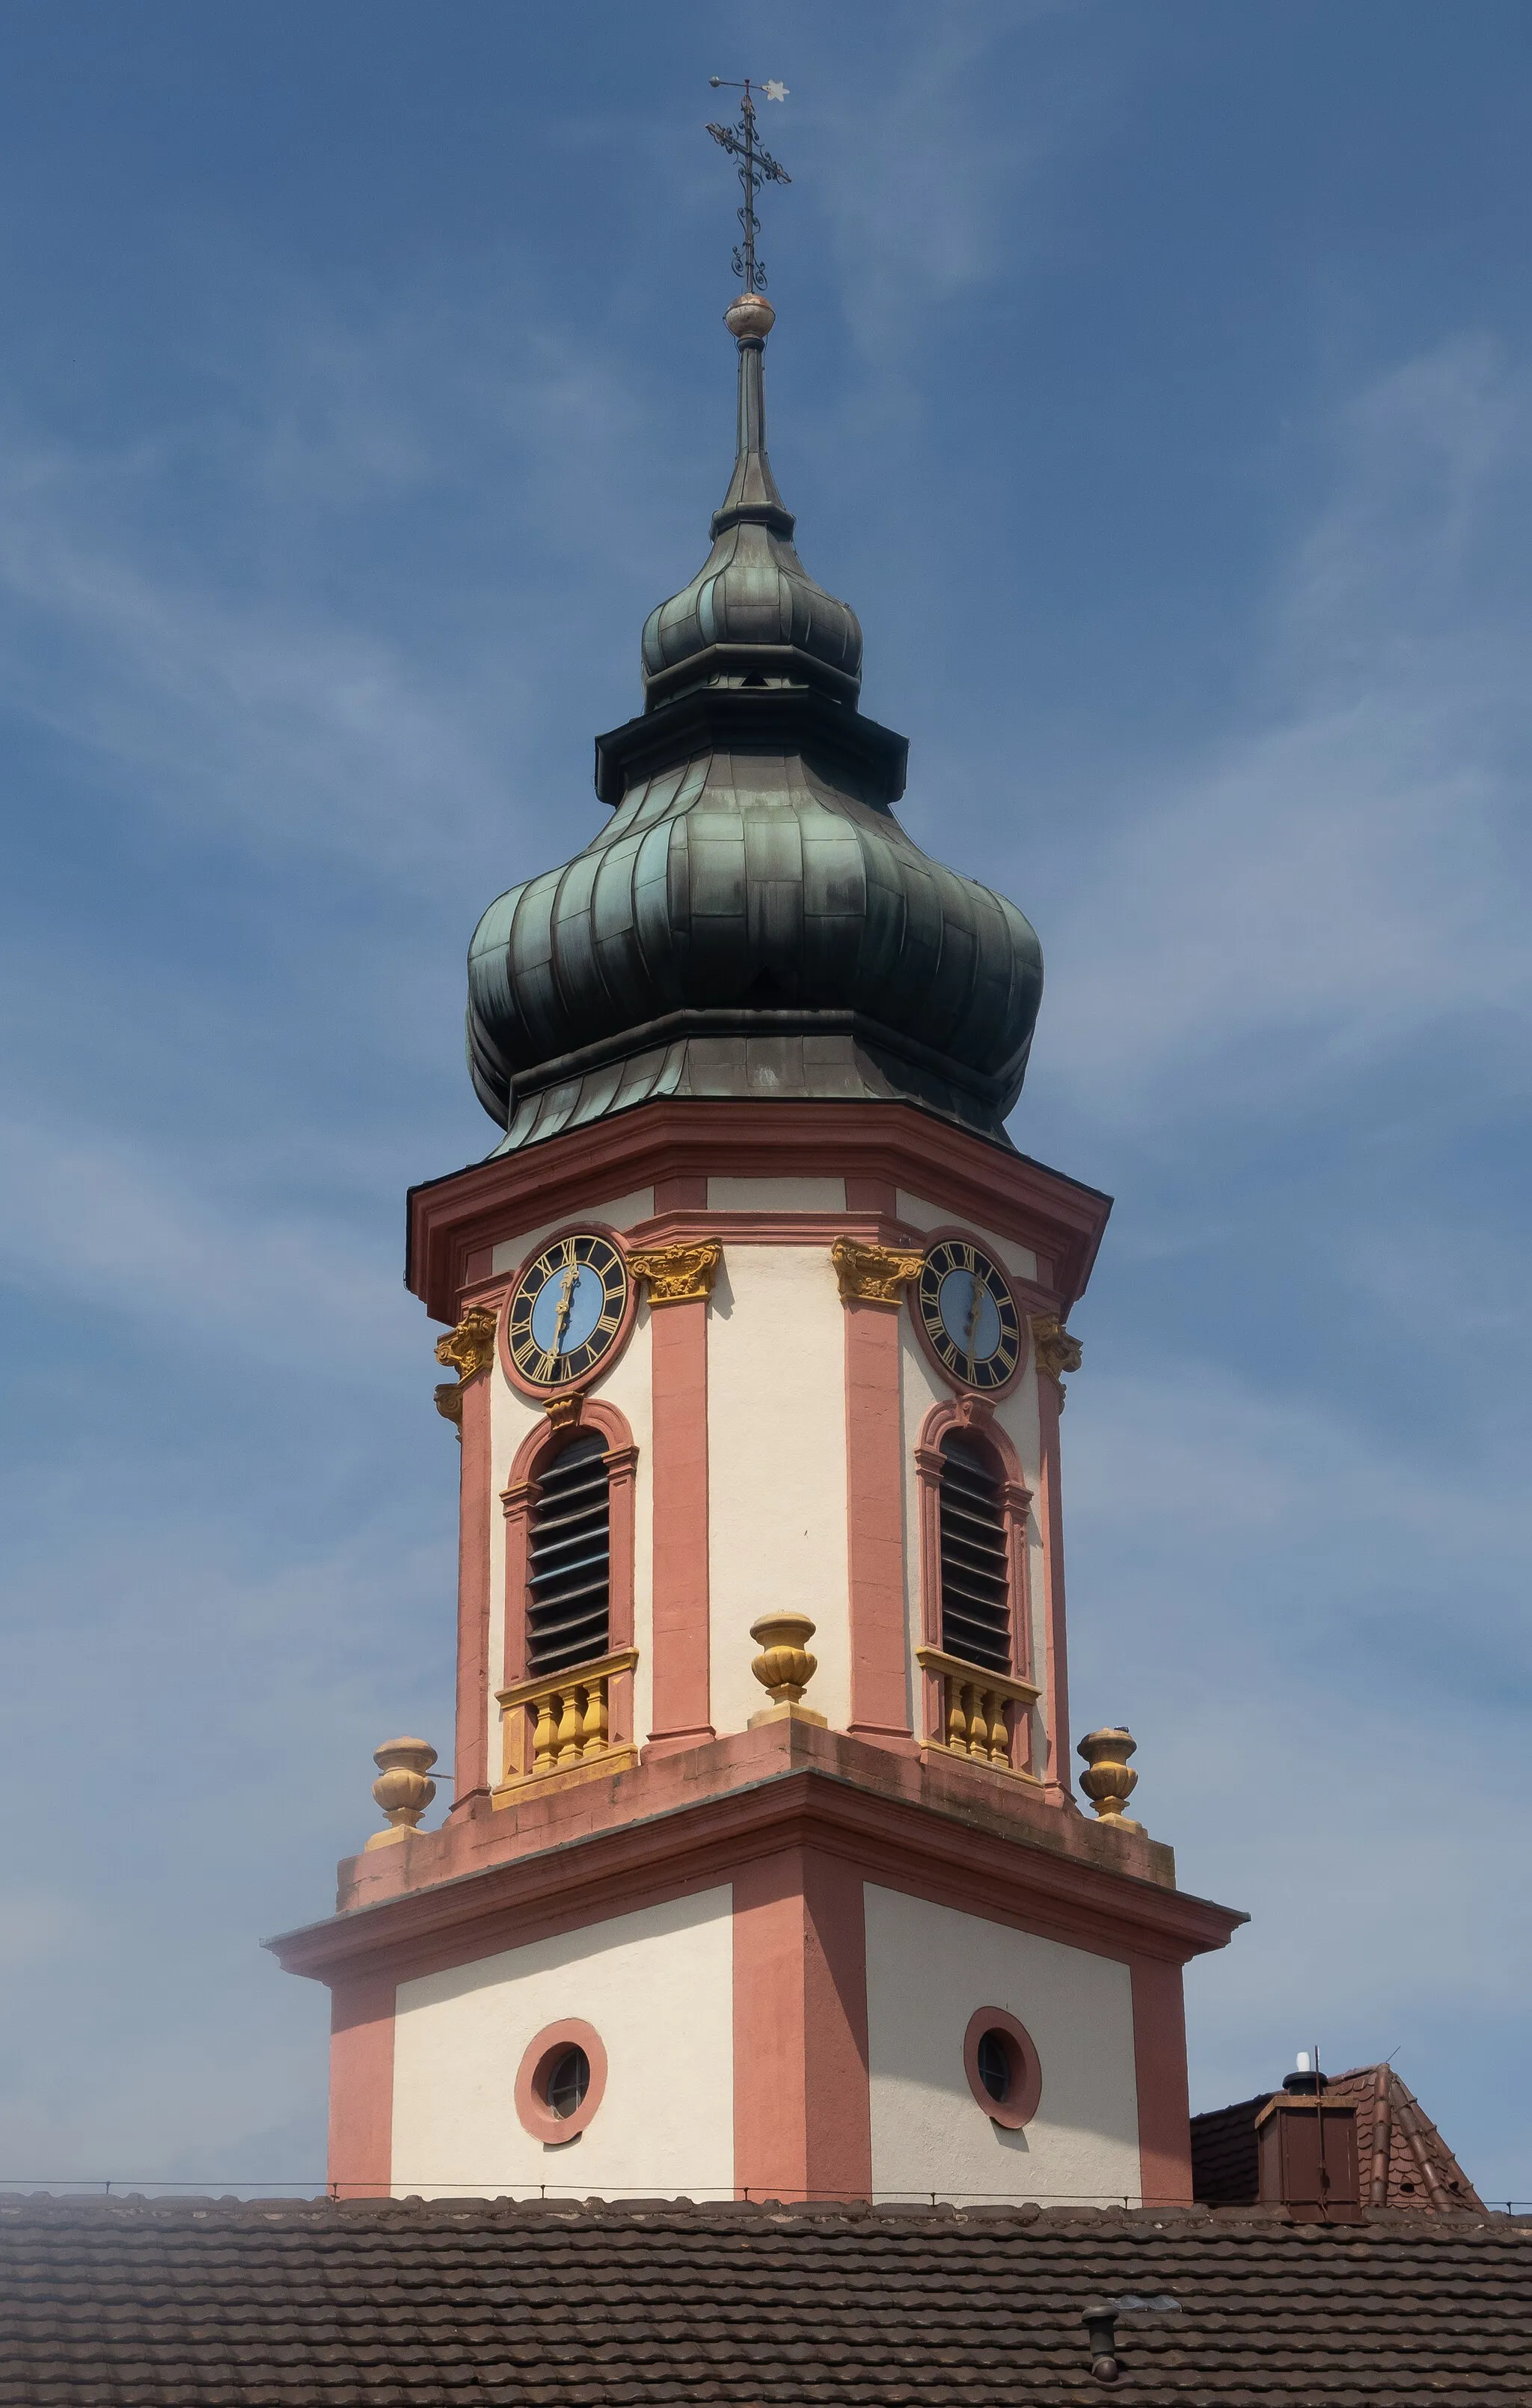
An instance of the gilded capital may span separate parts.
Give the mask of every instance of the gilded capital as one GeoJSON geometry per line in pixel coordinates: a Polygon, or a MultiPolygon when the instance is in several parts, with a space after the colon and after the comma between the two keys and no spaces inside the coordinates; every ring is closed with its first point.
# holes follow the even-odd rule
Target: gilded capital
{"type": "Polygon", "coordinates": [[[919,1277],[924,1257],[919,1251],[869,1244],[844,1237],[836,1240],[830,1249],[843,1303],[863,1302],[898,1306],[905,1284],[919,1277]]]}
{"type": "MultiPolygon", "coordinates": [[[[438,1340],[436,1349],[437,1360],[444,1366],[457,1370],[462,1384],[489,1368],[494,1359],[497,1316],[494,1311],[482,1306],[472,1308],[451,1332],[438,1340]]],[[[459,1417],[448,1412],[448,1418],[459,1417]]]]}
{"type": "Polygon", "coordinates": [[[626,1258],[630,1274],[645,1283],[651,1309],[667,1304],[708,1299],[723,1253],[717,1240],[698,1240],[629,1252],[626,1258]]]}
{"type": "Polygon", "coordinates": [[[1056,1315],[1038,1315],[1031,1318],[1029,1326],[1034,1343],[1038,1370],[1058,1382],[1064,1373],[1079,1370],[1082,1360],[1081,1342],[1067,1330],[1056,1315]]]}

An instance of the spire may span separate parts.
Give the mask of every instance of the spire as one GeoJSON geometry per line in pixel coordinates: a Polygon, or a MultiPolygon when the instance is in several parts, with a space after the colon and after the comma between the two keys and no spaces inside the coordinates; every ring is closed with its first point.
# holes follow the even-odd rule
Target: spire
{"type": "Polygon", "coordinates": [[[737,454],[733,478],[722,507],[713,516],[709,532],[715,540],[727,527],[747,521],[770,527],[780,536],[791,539],[796,523],[794,515],[786,509],[774,479],[766,450],[764,364],[766,340],[775,322],[775,309],[758,293],[746,292],[725,311],[724,322],[737,340],[738,380],[737,454]]]}
{"type": "Polygon", "coordinates": [[[746,291],[724,315],[738,350],[737,441],[735,468],[723,503],[711,519],[712,552],[689,586],[651,612],[643,632],[642,657],[647,711],[699,686],[811,689],[854,710],[860,691],[862,633],[854,612],[809,577],[794,547],[795,515],[786,509],[773,476],[765,443],[764,351],[776,314],[759,292],[746,291]]]}

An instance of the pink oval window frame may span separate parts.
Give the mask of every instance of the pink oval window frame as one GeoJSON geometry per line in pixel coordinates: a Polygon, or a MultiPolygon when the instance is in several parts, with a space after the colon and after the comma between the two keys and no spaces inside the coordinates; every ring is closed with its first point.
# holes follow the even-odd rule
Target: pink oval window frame
{"type": "Polygon", "coordinates": [[[519,2121],[529,2135],[548,2144],[566,2143],[579,2137],[589,2125],[602,2103],[608,2076],[608,2058],[599,2035],[590,2024],[580,2019],[565,2019],[543,2028],[530,2042],[522,2057],[515,2083],[514,2099],[519,2121]],[[547,2085],[560,2059],[574,2046],[584,2051],[591,2073],[585,2096],[574,2113],[564,2117],[555,2114],[547,2102],[547,2085]]]}
{"type": "Polygon", "coordinates": [[[985,2114],[1002,2128],[1021,2129],[1038,2111],[1043,2081],[1038,2055],[1030,2035],[1017,2018],[995,2006],[979,2008],[969,2019],[964,2041],[964,2065],[971,2093],[985,2114]],[[978,2055],[981,2041],[987,2032],[997,2032],[1006,2047],[1011,2069],[1010,2087],[1005,2100],[995,2100],[985,2086],[979,2070],[978,2055]]]}

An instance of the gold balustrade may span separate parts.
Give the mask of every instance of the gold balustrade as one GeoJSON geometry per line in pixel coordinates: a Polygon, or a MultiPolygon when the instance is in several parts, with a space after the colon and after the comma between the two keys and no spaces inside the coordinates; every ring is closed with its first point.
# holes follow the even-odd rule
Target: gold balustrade
{"type": "Polygon", "coordinates": [[[914,1653],[923,1670],[938,1675],[941,1685],[940,1736],[925,1742],[930,1747],[1030,1779],[1035,1777],[1013,1762],[1019,1717],[1035,1706],[1040,1693],[1037,1684],[963,1661],[934,1647],[919,1646],[914,1653]]]}
{"type": "Polygon", "coordinates": [[[533,1678],[496,1692],[502,1718],[504,1757],[502,1780],[494,1793],[497,1801],[551,1776],[595,1770],[612,1773],[637,1762],[637,1748],[630,1742],[613,1742],[610,1730],[611,1684],[637,1666],[637,1651],[630,1647],[557,1675],[533,1678]]]}

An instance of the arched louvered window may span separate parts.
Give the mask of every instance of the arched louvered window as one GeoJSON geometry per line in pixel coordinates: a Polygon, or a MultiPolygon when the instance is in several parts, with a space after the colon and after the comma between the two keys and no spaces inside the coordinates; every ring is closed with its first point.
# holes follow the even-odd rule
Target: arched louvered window
{"type": "Polygon", "coordinates": [[[939,1537],[942,1647],[949,1656],[1008,1675],[1012,1670],[1012,1622],[1006,1525],[1001,1501],[1001,1475],[987,1449],[955,1431],[941,1440],[942,1468],[939,1487],[939,1537]]]}
{"type": "Polygon", "coordinates": [[[597,1430],[580,1434],[537,1474],[537,1497],[531,1513],[528,1576],[527,1667],[529,1676],[551,1674],[594,1661],[609,1652],[610,1504],[605,1438],[597,1430]]]}

